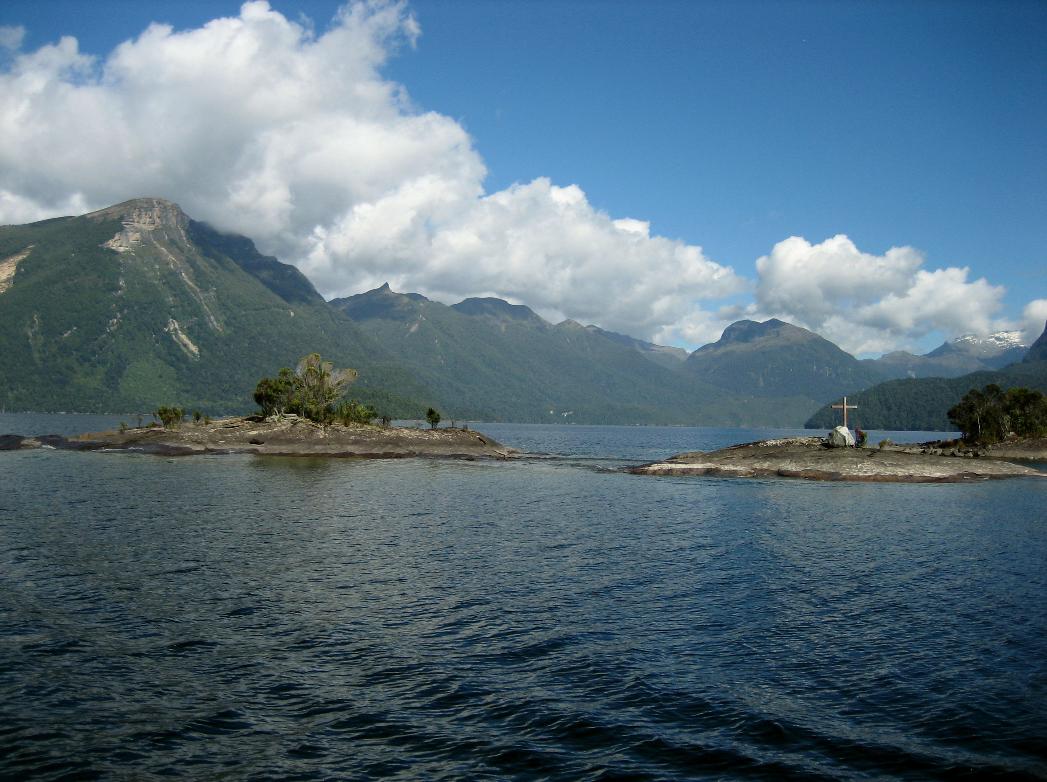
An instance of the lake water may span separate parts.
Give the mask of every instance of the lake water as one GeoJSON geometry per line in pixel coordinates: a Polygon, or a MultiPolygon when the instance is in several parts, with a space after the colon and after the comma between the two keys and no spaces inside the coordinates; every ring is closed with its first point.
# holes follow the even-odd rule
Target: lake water
{"type": "MultiPolygon", "coordinates": [[[[706,779],[1044,779],[1047,773],[1047,480],[947,485],[904,485],[632,476],[615,471],[620,465],[767,436],[776,432],[677,428],[486,425],[479,427],[506,444],[547,455],[515,462],[368,461],[209,456],[174,459],[125,454],[25,451],[0,453],[0,778],[67,779],[706,779]]],[[[112,426],[120,417],[43,416],[0,414],[0,432],[69,433],[112,426]]]]}

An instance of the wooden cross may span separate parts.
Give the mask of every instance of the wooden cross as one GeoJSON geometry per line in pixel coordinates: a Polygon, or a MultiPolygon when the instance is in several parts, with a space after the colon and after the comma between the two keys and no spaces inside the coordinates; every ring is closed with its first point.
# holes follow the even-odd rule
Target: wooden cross
{"type": "Polygon", "coordinates": [[[843,398],[842,404],[837,404],[831,405],[832,409],[842,409],[843,413],[843,424],[844,428],[847,428],[847,413],[848,409],[858,409],[858,406],[854,405],[848,405],[846,395],[843,398]]]}

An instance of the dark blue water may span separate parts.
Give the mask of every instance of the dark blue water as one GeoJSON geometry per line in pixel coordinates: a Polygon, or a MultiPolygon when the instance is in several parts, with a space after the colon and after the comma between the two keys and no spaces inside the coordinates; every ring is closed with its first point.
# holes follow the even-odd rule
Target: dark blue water
{"type": "Polygon", "coordinates": [[[232,456],[171,459],[123,454],[34,451],[0,453],[0,778],[69,779],[705,779],[1047,778],[1047,480],[948,485],[885,485],[638,477],[614,472],[609,465],[763,435],[707,430],[499,425],[484,428],[507,444],[567,456],[514,463],[279,459],[232,456]]]}

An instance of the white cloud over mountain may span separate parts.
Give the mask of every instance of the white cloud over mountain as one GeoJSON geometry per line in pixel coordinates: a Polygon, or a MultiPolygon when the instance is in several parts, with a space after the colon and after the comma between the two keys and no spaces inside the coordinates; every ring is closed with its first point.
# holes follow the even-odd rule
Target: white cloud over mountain
{"type": "Polygon", "coordinates": [[[192,216],[253,237],[263,250],[300,266],[326,296],[353,294],[384,282],[450,302],[470,295],[495,295],[526,303],[550,318],[568,317],[639,336],[696,345],[712,340],[739,313],[774,315],[813,328],[853,351],[876,351],[910,343],[926,334],[992,330],[1003,291],[983,280],[968,281],[966,269],[923,270],[923,257],[911,248],[893,248],[880,257],[861,252],[843,235],[815,245],[794,236],[757,261],[755,284],[705,256],[699,246],[650,234],[649,223],[629,217],[614,218],[593,206],[579,185],[558,185],[543,176],[491,194],[484,191],[485,166],[466,131],[452,118],[414,106],[403,87],[382,77],[381,65],[400,48],[413,45],[420,29],[404,3],[378,1],[347,6],[322,35],[289,20],[263,2],[245,2],[238,17],[218,19],[187,32],[155,24],[99,61],[81,54],[73,37],[22,54],[20,28],[0,28],[0,46],[10,51],[0,77],[0,223],[17,223],[96,208],[136,196],[153,195],[174,199],[192,216]],[[754,290],[755,304],[722,308],[717,302],[754,290]]]}
{"type": "Polygon", "coordinates": [[[989,284],[984,278],[968,281],[968,268],[923,269],[923,254],[910,247],[893,247],[881,256],[861,252],[846,235],[838,235],[815,245],[795,236],[776,244],[770,254],[757,260],[756,311],[785,318],[823,334],[827,338],[858,353],[877,353],[911,342],[936,330],[953,336],[968,333],[986,334],[1005,328],[1012,324],[992,318],[1000,309],[1004,288],[989,284]]]}

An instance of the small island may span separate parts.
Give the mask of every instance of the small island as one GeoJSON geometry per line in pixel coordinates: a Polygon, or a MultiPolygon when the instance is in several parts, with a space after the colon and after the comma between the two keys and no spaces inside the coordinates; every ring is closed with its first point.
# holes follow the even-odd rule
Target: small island
{"type": "Polygon", "coordinates": [[[438,428],[442,416],[431,406],[426,413],[429,429],[391,426],[388,416],[380,416],[373,408],[353,400],[339,401],[358,374],[352,369],[336,369],[316,353],[303,357],[294,370],[283,368],[275,378],[264,378],[258,382],[253,396],[262,411],[257,415],[211,419],[196,412],[187,424],[183,408],[163,405],[152,414],[158,421],[145,426],[66,437],[55,435],[0,435],[0,450],[43,448],[84,451],[123,451],[169,456],[230,453],[281,456],[343,457],[373,459],[418,457],[470,459],[484,458],[507,459],[517,452],[480,433],[466,428],[438,428]]]}
{"type": "Polygon", "coordinates": [[[1003,390],[992,384],[982,390],[972,389],[947,415],[962,433],[962,439],[902,445],[884,439],[877,448],[865,448],[867,434],[856,428],[857,438],[847,426],[848,411],[859,409],[844,397],[840,404],[831,405],[843,413],[843,425],[835,427],[826,437],[792,437],[739,444],[711,452],[682,453],[663,461],[630,468],[630,472],[643,475],[708,475],[738,477],[781,477],[828,481],[892,482],[921,483],[959,482],[1016,477],[1047,477],[1045,472],[1007,460],[1047,461],[1047,401],[1041,393],[1022,388],[1003,390]]]}
{"type": "MultiPolygon", "coordinates": [[[[629,468],[629,472],[643,475],[753,477],[780,477],[827,481],[930,483],[955,482],[1017,477],[1047,477],[1047,473],[990,456],[954,446],[942,448],[940,442],[909,446],[886,445],[881,448],[847,447],[830,447],[821,437],[795,437],[760,441],[736,445],[715,451],[682,453],[663,461],[629,468]]],[[[1034,452],[1042,456],[1047,459],[1047,451],[1034,452]]]]}
{"type": "Polygon", "coordinates": [[[435,428],[427,429],[359,424],[348,425],[337,423],[322,425],[294,414],[266,417],[235,417],[182,425],[177,428],[157,427],[128,428],[124,430],[85,434],[67,438],[53,435],[30,437],[7,435],[0,437],[0,450],[27,448],[52,448],[68,450],[123,451],[169,456],[242,453],[277,456],[353,457],[369,459],[417,457],[470,459],[483,458],[509,459],[515,452],[483,434],[467,429],[435,428]]]}
{"type": "Polygon", "coordinates": [[[918,483],[958,482],[1015,477],[1047,477],[1047,473],[1006,460],[1047,461],[1047,401],[1041,393],[1023,388],[1005,390],[991,384],[982,390],[973,389],[947,413],[952,423],[961,431],[961,439],[899,446],[886,439],[876,448],[866,448],[866,434],[856,427],[857,438],[847,426],[848,412],[859,408],[848,403],[846,396],[831,408],[842,410],[843,425],[835,427],[826,437],[798,437],[766,440],[732,446],[712,452],[681,453],[664,461],[630,468],[630,472],[645,475],[711,475],[741,477],[781,477],[828,481],[895,482],[918,483]]]}

